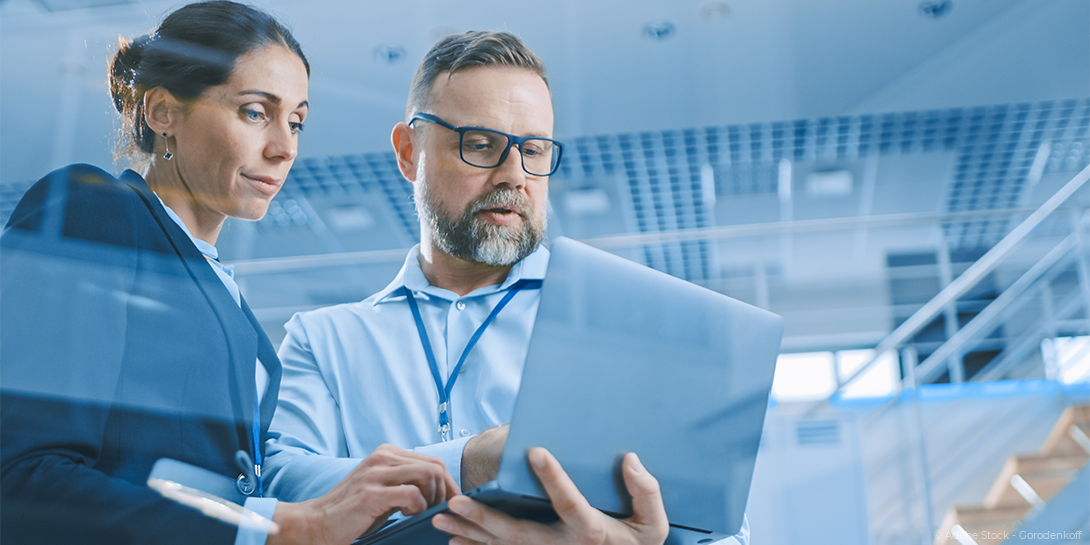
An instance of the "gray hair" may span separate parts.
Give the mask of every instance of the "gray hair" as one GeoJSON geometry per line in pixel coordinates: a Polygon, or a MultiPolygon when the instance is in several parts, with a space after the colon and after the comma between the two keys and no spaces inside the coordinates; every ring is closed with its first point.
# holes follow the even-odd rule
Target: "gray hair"
{"type": "Polygon", "coordinates": [[[413,77],[406,115],[406,122],[416,113],[425,111],[429,103],[431,91],[437,77],[445,72],[448,77],[459,71],[470,68],[488,66],[507,66],[527,69],[540,76],[548,88],[544,64],[519,38],[507,32],[487,31],[472,31],[464,33],[447,36],[434,45],[424,58],[413,77]]]}

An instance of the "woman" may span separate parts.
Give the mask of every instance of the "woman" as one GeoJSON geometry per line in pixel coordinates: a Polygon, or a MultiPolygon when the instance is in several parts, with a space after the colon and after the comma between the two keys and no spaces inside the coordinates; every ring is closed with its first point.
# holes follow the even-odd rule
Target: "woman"
{"type": "MultiPolygon", "coordinates": [[[[122,44],[113,61],[109,84],[123,124],[119,153],[147,169],[144,177],[129,169],[116,178],[90,165],[74,165],[47,175],[29,190],[13,213],[2,238],[0,325],[2,404],[0,411],[0,541],[6,543],[234,543],[238,529],[164,498],[144,484],[156,460],[169,457],[238,481],[240,492],[261,495],[260,467],[265,435],[277,398],[281,363],[237,289],[229,269],[218,264],[215,243],[226,216],[259,220],[288,175],[307,112],[308,62],[291,32],[265,13],[233,2],[218,1],[185,6],[165,18],[155,33],[122,44]]],[[[246,505],[272,515],[281,530],[267,542],[347,543],[394,510],[416,513],[455,494],[457,487],[438,460],[384,445],[327,495],[299,505],[251,498],[246,505]]]]}

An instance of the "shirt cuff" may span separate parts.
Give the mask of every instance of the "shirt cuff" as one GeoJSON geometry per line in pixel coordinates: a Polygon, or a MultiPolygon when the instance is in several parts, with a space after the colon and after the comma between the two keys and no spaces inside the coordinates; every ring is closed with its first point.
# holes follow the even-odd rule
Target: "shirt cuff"
{"type": "Polygon", "coordinates": [[[436,457],[442,460],[455,482],[460,486],[461,481],[460,477],[461,463],[463,451],[467,443],[473,436],[468,437],[462,437],[449,441],[414,448],[412,451],[436,457]]]}
{"type": "MultiPolygon", "coordinates": [[[[240,527],[236,535],[235,545],[265,545],[268,535],[269,527],[268,523],[263,523],[261,528],[240,527]]],[[[249,497],[245,502],[245,508],[271,521],[278,502],[277,498],[269,498],[249,497]]]]}

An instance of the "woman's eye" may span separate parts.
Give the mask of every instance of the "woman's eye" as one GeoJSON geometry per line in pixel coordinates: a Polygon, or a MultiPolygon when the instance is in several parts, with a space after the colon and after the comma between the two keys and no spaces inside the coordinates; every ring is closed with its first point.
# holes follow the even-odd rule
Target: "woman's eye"
{"type": "Polygon", "coordinates": [[[300,122],[290,122],[289,125],[293,134],[297,134],[303,131],[305,127],[304,128],[304,123],[300,122]]]}
{"type": "Polygon", "coordinates": [[[260,121],[264,119],[264,112],[254,109],[248,108],[244,108],[243,113],[246,117],[248,119],[252,121],[260,121]]]}

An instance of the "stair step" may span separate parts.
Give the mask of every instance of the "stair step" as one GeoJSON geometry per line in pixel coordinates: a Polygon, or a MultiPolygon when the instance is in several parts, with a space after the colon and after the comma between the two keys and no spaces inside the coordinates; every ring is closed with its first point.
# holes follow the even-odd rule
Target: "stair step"
{"type": "Polygon", "coordinates": [[[1004,466],[982,505],[953,507],[947,514],[934,541],[935,545],[961,545],[953,535],[954,526],[959,526],[980,545],[1000,544],[1008,538],[1019,524],[1031,511],[1033,507],[1011,482],[1016,475],[1022,479],[1042,501],[1046,502],[1063,489],[1090,460],[1090,453],[1079,441],[1085,442],[1085,435],[1090,435],[1090,405],[1067,407],[1050,433],[1039,453],[1012,456],[1004,466]],[[1078,427],[1083,436],[1071,430],[1078,427]]]}
{"type": "Polygon", "coordinates": [[[1085,435],[1090,435],[1090,405],[1069,406],[1061,415],[1056,424],[1045,441],[1040,451],[1042,454],[1062,456],[1087,455],[1086,450],[1070,437],[1070,427],[1074,425],[1080,429],[1085,435]]]}
{"type": "Polygon", "coordinates": [[[980,506],[962,506],[954,508],[956,512],[958,522],[963,528],[967,528],[971,525],[1012,522],[1020,521],[1024,517],[1030,512],[1031,508],[1029,505],[1022,507],[996,508],[987,508],[980,506]]]}
{"type": "MultiPolygon", "coordinates": [[[[962,529],[980,545],[990,545],[1002,543],[1013,534],[1021,519],[1010,519],[1004,518],[1004,520],[985,521],[973,523],[955,523],[944,524],[941,530],[937,534],[934,545],[961,545],[953,535],[953,528],[955,524],[960,525],[962,529]]],[[[1010,513],[1015,512],[1010,509],[1010,513]]],[[[1001,515],[1005,517],[1009,515],[1001,515]]]]}
{"type": "Polygon", "coordinates": [[[1015,507],[1028,505],[1027,500],[1010,484],[1011,476],[1019,475],[1028,483],[1043,501],[1047,501],[1073,478],[1074,474],[1090,460],[1090,455],[1054,456],[1035,454],[1037,455],[1018,455],[1011,458],[1000,473],[995,483],[983,502],[983,506],[991,508],[1002,507],[1015,507]]]}

